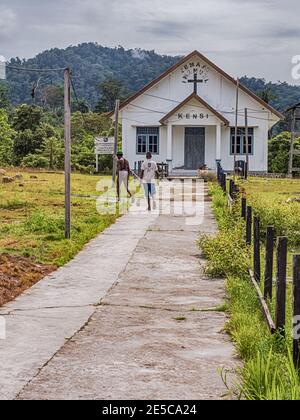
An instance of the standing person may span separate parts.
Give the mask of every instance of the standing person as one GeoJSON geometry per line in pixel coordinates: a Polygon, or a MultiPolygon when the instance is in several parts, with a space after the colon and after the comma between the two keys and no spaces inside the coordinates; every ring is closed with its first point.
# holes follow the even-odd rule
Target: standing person
{"type": "Polygon", "coordinates": [[[151,197],[153,201],[153,208],[155,211],[156,207],[156,203],[155,198],[156,192],[155,179],[155,175],[157,178],[159,177],[157,163],[152,159],[152,155],[149,151],[146,156],[146,160],[143,162],[142,166],[141,179],[142,179],[144,183],[145,195],[148,202],[148,211],[151,211],[151,197]]]}
{"type": "Polygon", "coordinates": [[[120,195],[122,184],[124,184],[124,186],[131,199],[132,195],[129,189],[128,182],[129,184],[129,177],[131,173],[129,162],[124,158],[123,154],[120,150],[117,154],[117,185],[116,183],[118,201],[120,201],[120,195]]]}

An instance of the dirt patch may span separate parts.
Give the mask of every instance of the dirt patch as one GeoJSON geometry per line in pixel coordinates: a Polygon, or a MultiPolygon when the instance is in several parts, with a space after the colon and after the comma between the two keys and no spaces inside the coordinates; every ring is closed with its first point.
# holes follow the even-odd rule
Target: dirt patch
{"type": "Polygon", "coordinates": [[[4,254],[0,254],[0,306],[14,299],[24,291],[32,286],[44,277],[55,270],[55,266],[36,264],[32,259],[4,254]]]}

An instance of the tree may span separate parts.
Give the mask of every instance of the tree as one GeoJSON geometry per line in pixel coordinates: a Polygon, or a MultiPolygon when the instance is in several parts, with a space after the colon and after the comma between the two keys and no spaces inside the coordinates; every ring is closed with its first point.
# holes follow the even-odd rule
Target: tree
{"type": "Polygon", "coordinates": [[[79,112],[83,114],[89,113],[90,112],[90,108],[86,100],[82,99],[80,100],[78,100],[78,102],[73,100],[73,101],[71,104],[72,112],[79,112]]]}
{"type": "Polygon", "coordinates": [[[14,150],[16,161],[19,165],[25,156],[31,154],[40,154],[43,149],[45,141],[51,137],[60,138],[60,134],[56,128],[47,123],[42,123],[34,129],[26,129],[22,131],[17,132],[14,144],[14,150]]]}
{"type": "Polygon", "coordinates": [[[14,160],[13,148],[14,144],[14,140],[15,132],[10,126],[8,122],[8,117],[6,111],[0,108],[0,166],[8,166],[13,164],[14,160]]]}
{"type": "Polygon", "coordinates": [[[257,92],[257,94],[262,100],[268,104],[277,99],[277,97],[274,93],[271,87],[268,87],[264,89],[257,92]]]}
{"type": "Polygon", "coordinates": [[[43,111],[40,107],[23,104],[16,109],[15,115],[13,119],[13,127],[16,131],[20,131],[31,130],[33,131],[41,124],[43,116],[43,111]]]}
{"type": "Polygon", "coordinates": [[[43,98],[42,100],[44,105],[46,109],[49,109],[54,111],[56,110],[63,109],[64,105],[64,89],[62,86],[54,85],[47,85],[43,90],[43,98]]]}
{"type": "Polygon", "coordinates": [[[103,135],[108,132],[112,124],[110,119],[107,116],[94,113],[81,114],[80,112],[77,112],[72,115],[71,125],[72,131],[72,143],[80,143],[85,138],[86,134],[92,135],[93,137],[103,135]]]}
{"type": "MultiPolygon", "coordinates": [[[[288,171],[289,155],[290,151],[291,133],[286,131],[269,140],[269,171],[276,173],[287,173],[288,171]]],[[[295,165],[300,168],[300,157],[295,157],[295,165]]],[[[300,149],[300,139],[297,139],[295,143],[295,147],[300,149]]]]}
{"type": "Polygon", "coordinates": [[[64,144],[62,140],[56,137],[52,136],[51,136],[44,141],[42,152],[41,151],[41,156],[42,156],[48,159],[49,163],[49,168],[50,170],[63,168],[64,164],[64,144]]]}
{"type": "Polygon", "coordinates": [[[7,86],[1,83],[0,86],[0,109],[7,109],[10,107],[10,103],[8,94],[8,90],[7,86]]]}
{"type": "Polygon", "coordinates": [[[94,137],[88,134],[85,134],[80,144],[76,144],[72,145],[72,168],[77,171],[88,172],[92,173],[95,169],[95,163],[94,142],[94,137]]]}
{"type": "Polygon", "coordinates": [[[95,110],[100,113],[107,112],[113,110],[115,106],[116,99],[124,100],[128,95],[128,91],[124,84],[118,79],[113,76],[107,76],[106,79],[99,84],[100,98],[96,107],[95,110]]]}

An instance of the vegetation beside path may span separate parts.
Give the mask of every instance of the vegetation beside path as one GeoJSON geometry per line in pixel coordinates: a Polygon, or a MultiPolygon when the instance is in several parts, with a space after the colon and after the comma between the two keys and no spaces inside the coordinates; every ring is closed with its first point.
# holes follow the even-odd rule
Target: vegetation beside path
{"type": "Polygon", "coordinates": [[[15,170],[8,170],[7,174],[11,179],[18,174],[18,179],[11,183],[1,184],[0,197],[0,305],[15,297],[24,290],[58,267],[63,265],[73,258],[89,241],[115,221],[117,216],[99,214],[96,209],[96,198],[101,192],[96,192],[96,185],[100,178],[95,176],[72,173],[72,237],[70,241],[64,238],[64,173],[31,172],[15,170]]]}
{"type": "Polygon", "coordinates": [[[214,237],[204,236],[200,238],[199,244],[209,261],[207,271],[213,276],[223,276],[227,278],[227,310],[230,316],[227,329],[235,343],[238,352],[244,363],[240,373],[241,380],[236,386],[235,392],[242,398],[250,400],[295,400],[300,399],[300,381],[298,373],[295,371],[290,351],[291,347],[291,333],[287,333],[286,338],[276,335],[272,336],[266,326],[257,297],[256,293],[250,281],[247,269],[251,262],[250,257],[251,253],[244,241],[244,223],[240,217],[240,207],[233,209],[232,213],[228,212],[226,198],[219,187],[212,185],[211,190],[214,210],[219,227],[219,233],[214,237]]]}

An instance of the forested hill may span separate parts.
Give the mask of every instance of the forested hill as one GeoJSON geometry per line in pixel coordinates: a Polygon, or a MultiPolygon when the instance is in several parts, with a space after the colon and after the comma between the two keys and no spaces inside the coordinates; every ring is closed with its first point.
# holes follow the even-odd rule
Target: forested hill
{"type": "MultiPolygon", "coordinates": [[[[16,59],[11,59],[11,65],[17,66],[45,68],[52,68],[71,67],[78,96],[82,99],[85,99],[93,108],[99,98],[99,92],[98,85],[108,76],[114,76],[123,82],[129,93],[134,92],[178,61],[181,57],[164,56],[157,54],[153,51],[133,50],[126,50],[122,47],[114,48],[107,48],[94,43],[86,43],[76,46],[72,46],[65,49],[59,49],[57,48],[46,51],[29,60],[23,61],[16,59]]],[[[9,84],[11,101],[15,104],[30,101],[30,97],[32,86],[37,77],[36,75],[32,74],[8,69],[7,74],[9,84]]],[[[62,73],[52,73],[43,76],[40,82],[40,90],[44,86],[51,84],[58,85],[62,83],[62,73]]]]}
{"type": "MultiPolygon", "coordinates": [[[[93,108],[99,99],[99,84],[108,76],[113,76],[122,81],[126,88],[128,94],[136,91],[178,61],[181,57],[165,56],[157,54],[153,51],[147,51],[138,49],[126,50],[122,47],[112,48],[104,47],[95,43],[86,43],[76,46],[71,46],[65,49],[55,48],[44,52],[29,60],[11,59],[11,65],[26,67],[46,68],[71,67],[78,96],[83,99],[93,108]]],[[[263,79],[245,77],[241,78],[241,82],[253,91],[259,94],[278,110],[283,111],[289,106],[300,101],[300,86],[292,86],[284,82],[273,83],[267,82],[263,79]]],[[[8,68],[7,75],[11,101],[15,104],[31,102],[32,85],[40,78],[34,73],[19,72],[8,68]]],[[[39,82],[39,96],[38,100],[42,100],[42,92],[50,85],[62,85],[62,73],[43,74],[39,82]]]]}

